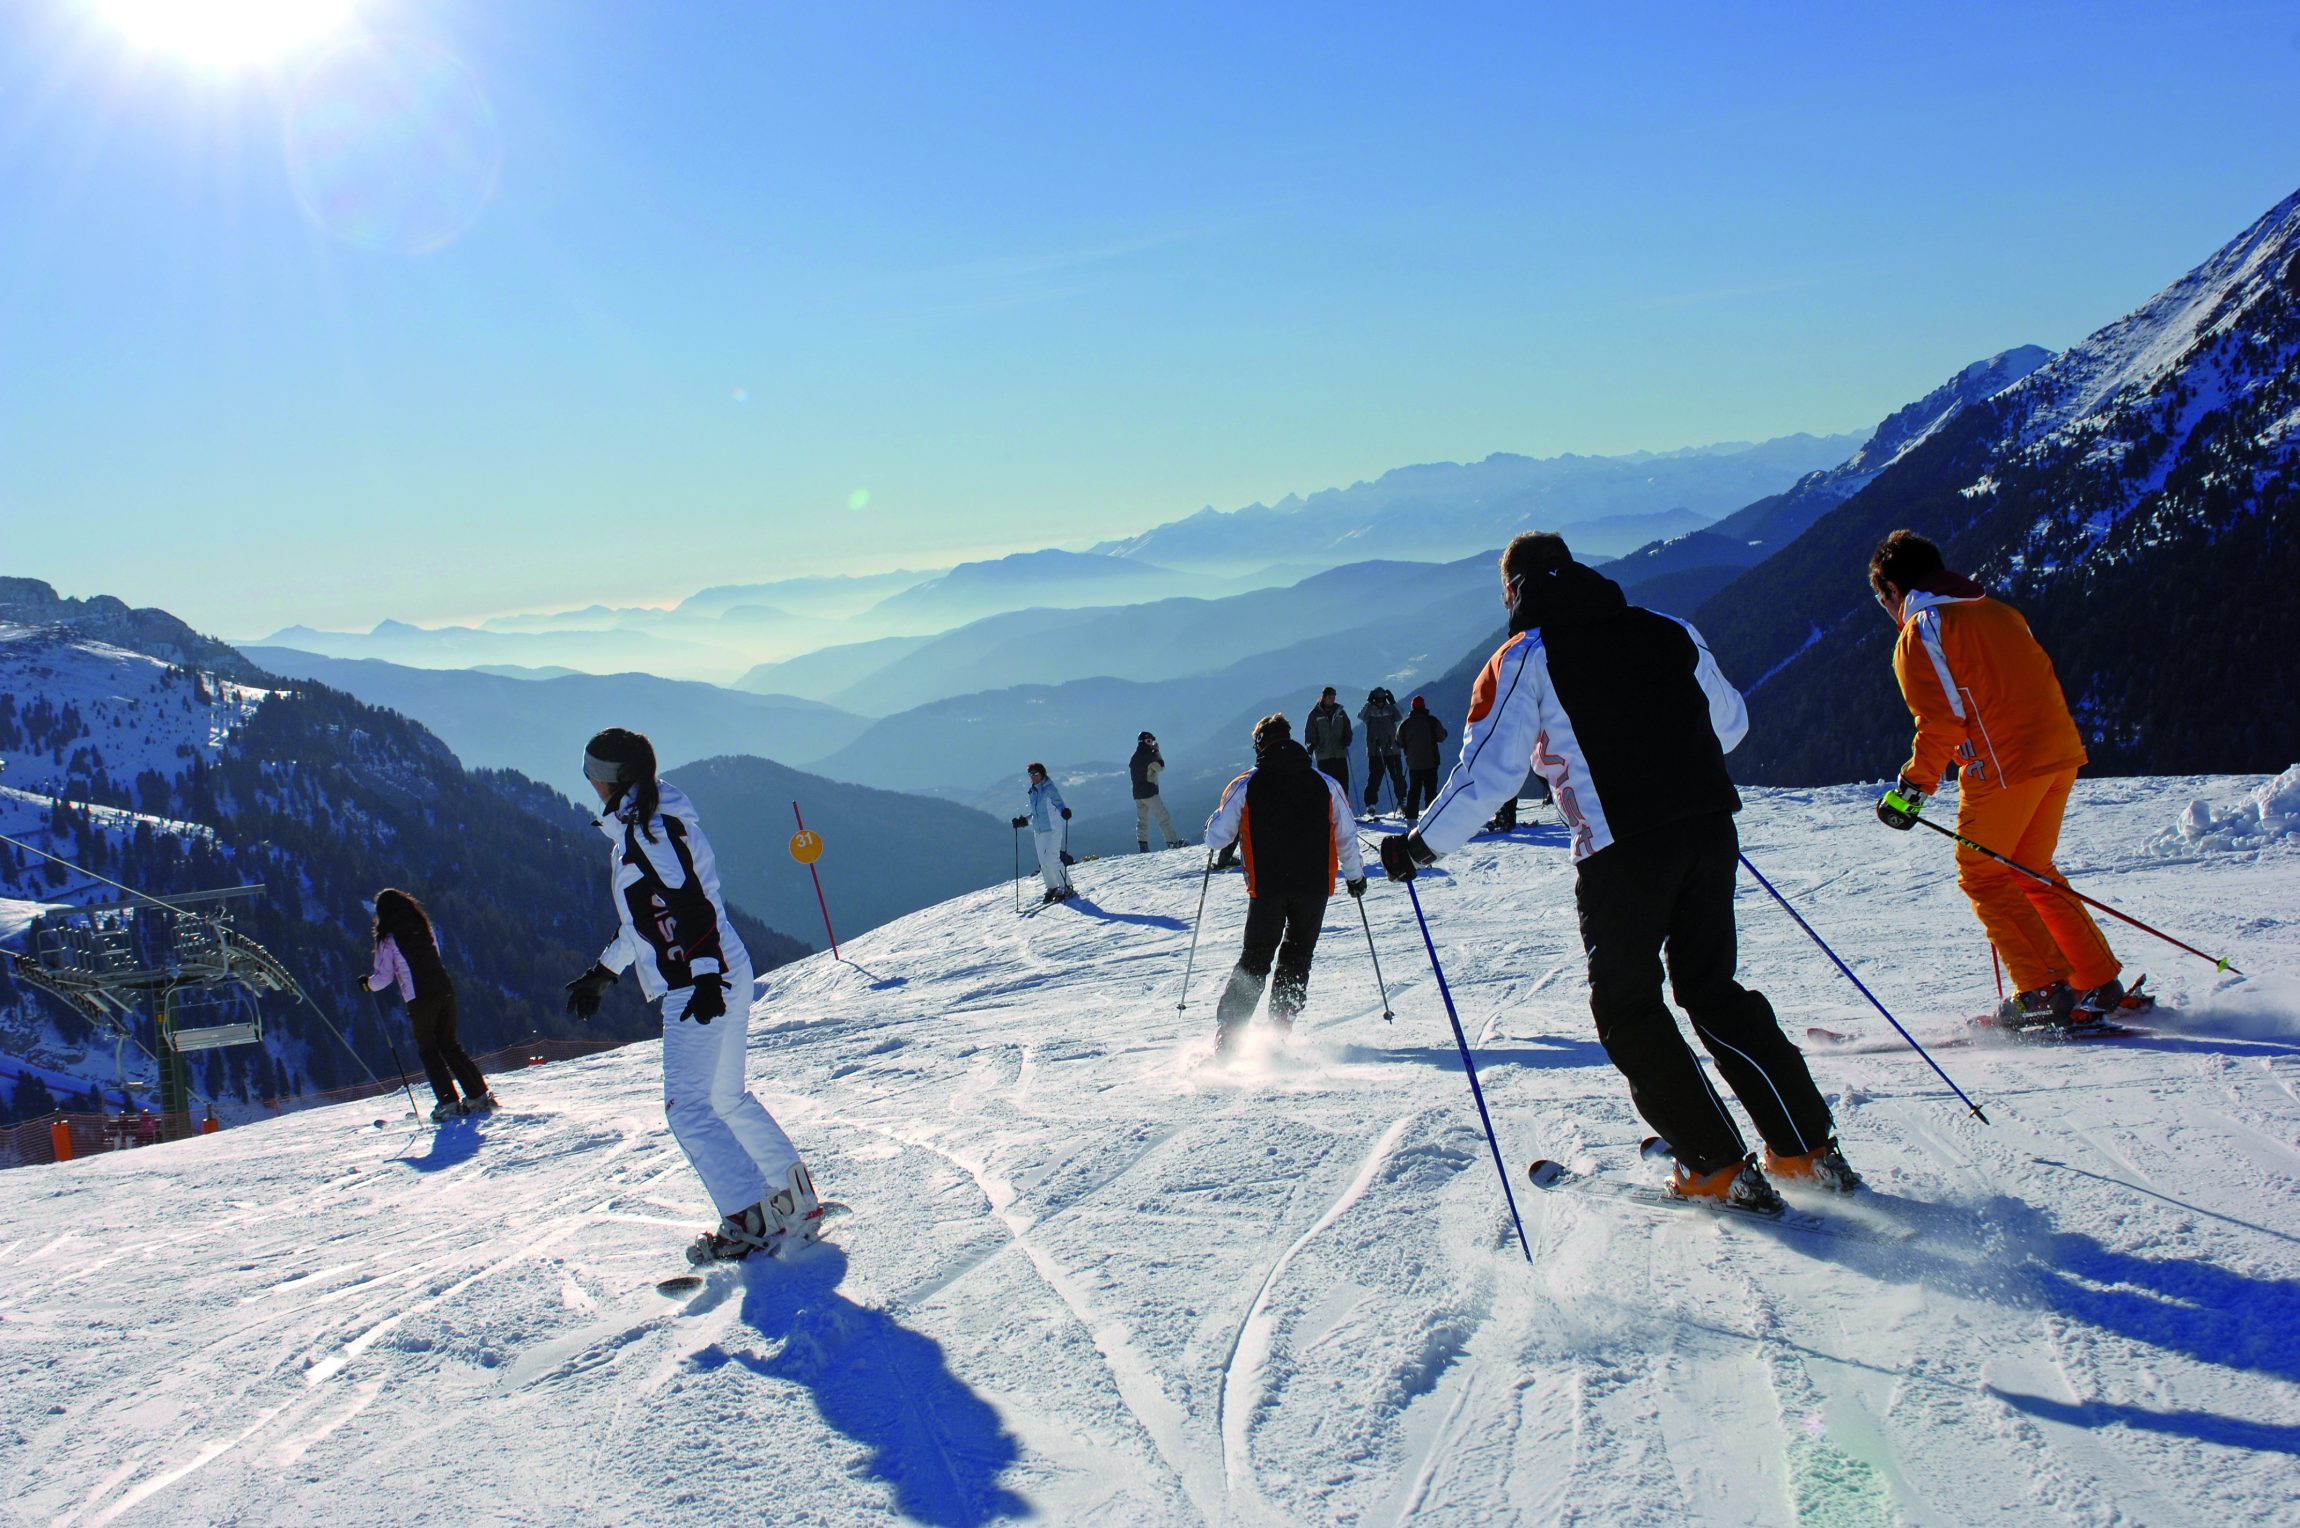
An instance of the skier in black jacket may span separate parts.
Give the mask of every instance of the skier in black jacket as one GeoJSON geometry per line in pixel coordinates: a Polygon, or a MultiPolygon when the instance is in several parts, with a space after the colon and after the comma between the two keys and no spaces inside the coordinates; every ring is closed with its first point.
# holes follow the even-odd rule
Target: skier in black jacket
{"type": "Polygon", "coordinates": [[[1399,725],[1397,735],[1409,778],[1409,787],[1403,801],[1403,817],[1410,828],[1417,820],[1421,809],[1431,803],[1437,794],[1440,746],[1448,736],[1446,729],[1427,708],[1424,697],[1415,694],[1411,699],[1409,712],[1399,725]]]}
{"type": "Polygon", "coordinates": [[[1255,767],[1231,781],[1205,831],[1209,851],[1241,846],[1250,901],[1242,954],[1217,1005],[1217,1055],[1228,1055],[1260,999],[1275,957],[1276,975],[1269,988],[1272,1025],[1284,1035],[1305,1003],[1311,960],[1337,873],[1344,878],[1351,897],[1362,897],[1366,886],[1347,789],[1314,766],[1283,715],[1269,715],[1254,727],[1255,767]]]}
{"type": "Polygon", "coordinates": [[[492,1112],[498,1104],[479,1068],[458,1041],[456,993],[441,956],[433,924],[415,896],[395,888],[383,888],[374,898],[373,969],[363,984],[372,994],[396,986],[411,1028],[419,1058],[436,1097],[432,1120],[439,1124],[458,1115],[492,1112]]]}
{"type": "Polygon", "coordinates": [[[1598,1037],[1630,1085],[1633,1104],[1677,1157],[1672,1191],[1775,1214],[1781,1202],[1681,1035],[1660,991],[1664,956],[1673,993],[1724,1078],[1759,1128],[1773,1175],[1849,1192],[1860,1181],[1838,1149],[1828,1108],[1764,996],[1736,982],[1735,890],[1739,799],[1722,761],[1748,728],[1743,703],[1690,625],[1628,604],[1618,585],[1576,562],[1556,534],[1525,533],[1512,540],[1500,563],[1510,634],[1475,683],[1460,761],[1415,830],[1383,840],[1381,860],[1390,878],[1402,881],[1467,841],[1531,767],[1547,778],[1572,838],[1576,899],[1598,1037]]]}
{"type": "Polygon", "coordinates": [[[1159,779],[1166,766],[1158,742],[1152,733],[1143,730],[1138,736],[1137,747],[1128,763],[1137,824],[1138,848],[1140,852],[1149,853],[1149,828],[1154,815],[1160,829],[1165,848],[1182,848],[1184,841],[1177,837],[1171,816],[1162,800],[1159,779]]]}

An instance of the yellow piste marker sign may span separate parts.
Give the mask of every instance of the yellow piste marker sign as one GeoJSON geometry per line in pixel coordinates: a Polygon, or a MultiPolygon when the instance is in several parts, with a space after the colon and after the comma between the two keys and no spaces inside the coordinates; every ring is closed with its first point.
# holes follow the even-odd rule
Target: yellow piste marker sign
{"type": "Polygon", "coordinates": [[[811,830],[802,829],[792,835],[789,841],[789,851],[794,860],[802,864],[811,866],[819,860],[824,850],[823,839],[811,830]]]}

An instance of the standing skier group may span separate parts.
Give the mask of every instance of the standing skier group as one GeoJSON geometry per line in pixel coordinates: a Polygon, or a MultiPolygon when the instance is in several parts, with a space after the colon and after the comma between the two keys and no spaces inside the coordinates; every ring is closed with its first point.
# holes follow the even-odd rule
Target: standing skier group
{"type": "MultiPolygon", "coordinates": [[[[1766,997],[1737,981],[1738,795],[1723,761],[1749,728],[1743,701],[1691,624],[1631,605],[1617,584],[1574,559],[1561,536],[1529,531],[1511,541],[1498,568],[1509,635],[1477,677],[1454,769],[1436,780],[1444,727],[1416,695],[1405,713],[1378,687],[1357,714],[1367,736],[1369,815],[1387,778],[1407,827],[1380,840],[1380,867],[1391,881],[1410,881],[1512,807],[1529,774],[1548,789],[1569,831],[1574,893],[1597,1036],[1673,1164],[1671,1192],[1765,1214],[1782,1209],[1773,1178],[1849,1193],[1862,1182],[1840,1148],[1829,1108],[1766,997]],[[1762,1141],[1761,1159],[1692,1053],[1663,994],[1663,981],[1762,1141]]],[[[1876,812],[1889,827],[1912,827],[1952,766],[1959,772],[1958,879],[2017,986],[1997,1015],[2009,1027],[2095,1024],[2127,1000],[2118,960],[2050,863],[2084,748],[2048,659],[2017,612],[1945,567],[1934,544],[1901,530],[1877,547],[1868,572],[1877,603],[1899,628],[1893,666],[1916,726],[1911,753],[1876,812]],[[1975,847],[1989,842],[2042,873],[2028,878],[1975,847]]],[[[598,798],[618,930],[589,969],[567,984],[567,1010],[587,1019],[626,970],[662,1012],[665,1118],[722,1219],[688,1250],[696,1264],[732,1260],[818,1236],[824,1209],[796,1147],[745,1085],[745,1058],[753,969],[721,895],[714,856],[690,800],[662,779],[645,736],[611,727],[591,738],[581,765],[598,798]]],[[[1216,1053],[1232,1055],[1267,987],[1272,1028],[1282,1037],[1303,1009],[1320,928],[1338,879],[1354,899],[1367,890],[1348,784],[1351,719],[1327,686],[1296,739],[1285,715],[1266,715],[1252,728],[1253,766],[1229,782],[1205,828],[1208,869],[1241,856],[1249,902],[1241,952],[1216,1006],[1216,1053]]],[[[434,1120],[496,1106],[485,1079],[457,1042],[454,994],[431,922],[413,896],[389,887],[376,895],[370,992],[397,987],[438,1100],[434,1120]]],[[[1032,832],[1047,904],[1069,899],[1068,807],[1043,763],[1028,765],[1029,810],[1011,822],[1032,832]]],[[[1165,759],[1146,730],[1129,762],[1140,850],[1155,819],[1167,848],[1180,846],[1158,788],[1165,759]]]]}

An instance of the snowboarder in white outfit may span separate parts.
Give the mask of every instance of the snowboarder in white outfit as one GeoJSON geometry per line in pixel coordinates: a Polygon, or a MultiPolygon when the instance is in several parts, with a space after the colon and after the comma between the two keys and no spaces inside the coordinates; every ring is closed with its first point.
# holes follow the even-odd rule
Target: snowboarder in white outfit
{"type": "Polygon", "coordinates": [[[662,1004],[665,1117],[723,1219],[688,1249],[694,1263],[742,1259],[757,1250],[777,1251],[786,1239],[814,1240],[823,1214],[808,1171],[782,1128],[747,1090],[744,1072],[753,969],[747,952],[726,913],[713,856],[691,803],[676,787],[657,780],[654,750],[643,734],[609,727],[587,744],[583,768],[605,809],[594,824],[611,843],[609,864],[620,928],[591,969],[567,985],[569,1013],[588,1019],[623,970],[635,967],[644,997],[662,1004]]]}
{"type": "Polygon", "coordinates": [[[1039,865],[1046,889],[1041,905],[1069,899],[1077,894],[1068,877],[1063,847],[1065,832],[1062,826],[1073,816],[1042,763],[1033,762],[1028,765],[1029,813],[1011,820],[1014,828],[1031,827],[1039,865]]]}

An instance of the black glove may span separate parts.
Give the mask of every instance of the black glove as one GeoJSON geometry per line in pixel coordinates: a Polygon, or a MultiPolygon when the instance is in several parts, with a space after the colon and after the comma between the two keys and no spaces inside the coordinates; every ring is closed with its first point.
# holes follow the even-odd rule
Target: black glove
{"type": "Polygon", "coordinates": [[[1060,862],[1066,867],[1074,865],[1078,862],[1067,849],[1059,851],[1060,862]]]}
{"type": "Polygon", "coordinates": [[[1886,792],[1877,805],[1876,814],[1883,823],[1898,830],[1907,831],[1917,822],[1926,799],[1923,793],[1908,783],[1905,778],[1896,781],[1895,786],[1886,792]]]}
{"type": "Polygon", "coordinates": [[[726,1013],[726,982],[718,972],[695,977],[691,990],[691,995],[683,1016],[705,1025],[726,1013]]]}
{"type": "Polygon", "coordinates": [[[1362,898],[1367,888],[1367,879],[1361,876],[1345,881],[1345,888],[1350,896],[1354,898],[1362,898]]]}
{"type": "Polygon", "coordinates": [[[1028,825],[1029,821],[1028,816],[1017,816],[1011,820],[1011,826],[1016,829],[1020,829],[1028,825]]]}
{"type": "Polygon", "coordinates": [[[1060,809],[1060,815],[1063,820],[1067,821],[1071,819],[1072,813],[1071,809],[1064,807],[1060,809]]]}
{"type": "Polygon", "coordinates": [[[595,963],[590,969],[566,985],[566,1012],[579,1019],[589,1020],[598,1010],[606,990],[617,982],[618,974],[601,963],[595,963]]]}
{"type": "Polygon", "coordinates": [[[1404,882],[1413,880],[1418,873],[1419,864],[1411,846],[1412,834],[1395,834],[1383,837],[1380,842],[1380,859],[1385,873],[1390,880],[1404,882]]]}

